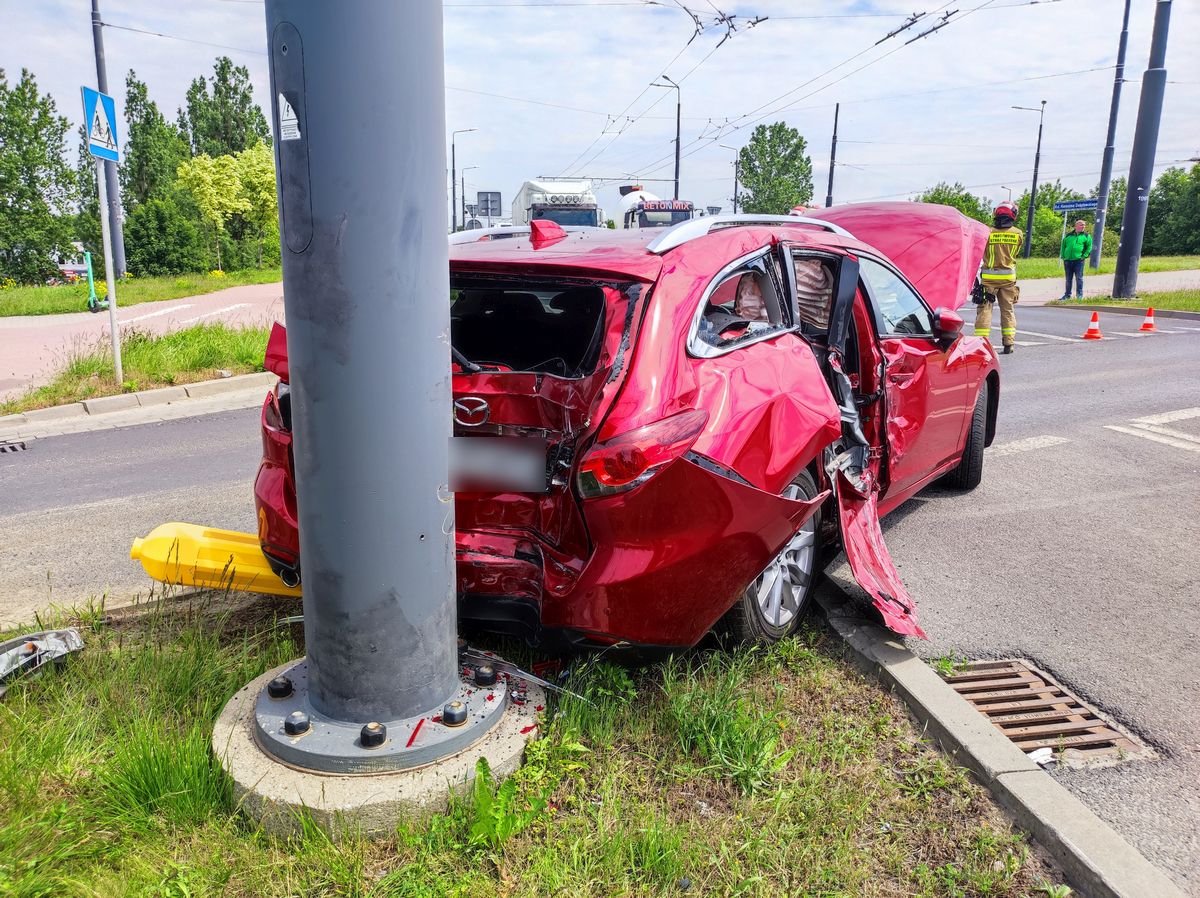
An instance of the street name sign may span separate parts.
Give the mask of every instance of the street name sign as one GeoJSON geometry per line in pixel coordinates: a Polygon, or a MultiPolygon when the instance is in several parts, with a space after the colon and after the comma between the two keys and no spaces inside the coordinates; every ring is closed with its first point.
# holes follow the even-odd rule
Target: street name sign
{"type": "Polygon", "coordinates": [[[82,85],[85,126],[87,130],[87,146],[89,153],[99,159],[115,162],[119,161],[118,143],[117,139],[115,105],[112,97],[82,85]]]}
{"type": "Polygon", "coordinates": [[[1060,201],[1053,205],[1053,210],[1057,212],[1070,211],[1078,211],[1095,210],[1098,206],[1098,199],[1087,199],[1083,200],[1060,201]]]}

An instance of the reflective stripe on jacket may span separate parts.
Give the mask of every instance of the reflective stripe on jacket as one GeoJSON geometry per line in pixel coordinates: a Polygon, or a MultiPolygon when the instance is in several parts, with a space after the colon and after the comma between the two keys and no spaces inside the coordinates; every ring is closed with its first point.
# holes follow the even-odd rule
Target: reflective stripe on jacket
{"type": "Polygon", "coordinates": [[[987,284],[995,284],[1016,282],[1016,258],[1022,245],[1023,235],[1015,226],[1003,229],[991,228],[984,255],[981,279],[987,284]]]}

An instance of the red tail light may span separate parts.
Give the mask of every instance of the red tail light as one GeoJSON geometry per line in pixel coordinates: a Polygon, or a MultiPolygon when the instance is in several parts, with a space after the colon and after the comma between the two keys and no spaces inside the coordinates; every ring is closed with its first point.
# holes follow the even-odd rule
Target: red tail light
{"type": "Polygon", "coordinates": [[[289,383],[288,357],[286,339],[286,332],[284,326],[276,322],[273,326],[269,336],[264,359],[264,368],[278,376],[285,383],[289,383]]]}
{"type": "Polygon", "coordinates": [[[639,486],[689,450],[701,432],[707,420],[707,413],[701,410],[689,410],[634,430],[595,445],[580,462],[577,478],[577,487],[581,497],[588,498],[616,494],[639,486]]]}

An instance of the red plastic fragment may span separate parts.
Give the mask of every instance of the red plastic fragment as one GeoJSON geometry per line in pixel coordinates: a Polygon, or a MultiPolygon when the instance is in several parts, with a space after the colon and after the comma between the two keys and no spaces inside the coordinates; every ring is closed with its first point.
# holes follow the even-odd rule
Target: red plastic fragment
{"type": "MultiPolygon", "coordinates": [[[[423,724],[425,718],[421,717],[418,721],[408,739],[405,747],[410,748],[415,740],[423,724]]],[[[435,722],[440,721],[440,718],[435,718],[435,722]]]]}
{"type": "Polygon", "coordinates": [[[524,735],[536,729],[538,725],[534,724],[525,727],[520,730],[520,734],[524,735]]]}

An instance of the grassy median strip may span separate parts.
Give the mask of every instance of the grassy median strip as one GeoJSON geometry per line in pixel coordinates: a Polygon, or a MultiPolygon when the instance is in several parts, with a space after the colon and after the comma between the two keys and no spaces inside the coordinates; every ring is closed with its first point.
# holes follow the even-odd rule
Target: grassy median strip
{"type": "Polygon", "coordinates": [[[545,711],[541,739],[528,748],[524,768],[500,785],[486,774],[443,815],[412,817],[389,840],[331,842],[312,824],[289,840],[268,836],[237,812],[231,789],[207,747],[213,720],[232,693],[267,668],[303,653],[301,628],[276,622],[297,608],[292,600],[200,593],[103,615],[99,608],[76,614],[88,645],[62,668],[13,684],[0,710],[0,893],[16,895],[560,896],[635,895],[1011,896],[1049,894],[1048,869],[1004,821],[984,792],[918,735],[899,701],[848,667],[830,636],[808,631],[769,650],[710,650],[635,671],[596,658],[577,664],[572,686],[591,701],[563,700],[545,711]]]}
{"type": "MultiPolygon", "coordinates": [[[[181,275],[139,278],[133,277],[117,282],[118,308],[149,302],[201,295],[236,286],[277,282],[281,280],[281,268],[269,268],[220,273],[193,273],[181,275]]],[[[87,311],[88,288],[86,282],[53,286],[18,286],[0,289],[0,317],[9,316],[44,315],[87,311]]],[[[100,295],[106,288],[101,278],[95,286],[100,295]]]]}
{"type": "Polygon", "coordinates": [[[1136,299],[1116,299],[1112,297],[1087,297],[1080,299],[1052,301],[1049,305],[1069,306],[1076,305],[1106,305],[1141,309],[1152,308],[1156,309],[1200,312],[1200,290],[1182,290],[1140,294],[1136,299]]]}
{"type": "Polygon", "coordinates": [[[220,372],[239,374],[261,371],[269,329],[262,326],[231,327],[220,323],[199,325],[157,336],[128,329],[122,335],[123,384],[116,384],[112,356],[107,340],[73,348],[63,361],[63,369],[50,383],[33,389],[18,398],[0,403],[0,414],[8,414],[126,392],[194,382],[222,376],[220,372]]]}
{"type": "MultiPolygon", "coordinates": [[[[1065,276],[1060,259],[1055,258],[1018,258],[1017,263],[1018,277],[1021,281],[1065,276]]],[[[1139,264],[1139,272],[1152,272],[1200,269],[1200,255],[1184,255],[1180,256],[1142,257],[1139,264]]],[[[1116,255],[1102,257],[1099,271],[1093,271],[1088,263],[1085,263],[1084,274],[1085,278],[1091,274],[1109,274],[1115,272],[1116,255]]]]}

